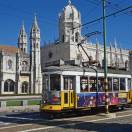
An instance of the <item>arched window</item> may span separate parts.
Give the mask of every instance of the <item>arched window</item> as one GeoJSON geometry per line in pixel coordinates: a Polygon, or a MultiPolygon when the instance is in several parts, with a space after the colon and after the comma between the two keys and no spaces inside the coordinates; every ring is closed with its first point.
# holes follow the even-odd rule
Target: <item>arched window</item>
{"type": "Polygon", "coordinates": [[[23,61],[22,64],[22,71],[27,71],[28,69],[28,62],[27,61],[23,61]]]}
{"type": "Polygon", "coordinates": [[[9,59],[8,62],[8,69],[12,69],[12,62],[13,64],[12,60],[9,59]]]}
{"type": "Polygon", "coordinates": [[[128,69],[128,68],[129,63],[127,59],[125,62],[125,68],[128,69]]]}
{"type": "Polygon", "coordinates": [[[4,86],[4,92],[14,92],[15,88],[15,82],[13,80],[9,79],[5,81],[4,86]]]}
{"type": "Polygon", "coordinates": [[[24,81],[22,84],[22,85],[21,89],[22,87],[21,92],[23,93],[27,93],[28,91],[28,82],[24,81]]]}
{"type": "Polygon", "coordinates": [[[78,42],[79,40],[79,33],[77,33],[79,32],[75,33],[75,42],[78,42]]]}

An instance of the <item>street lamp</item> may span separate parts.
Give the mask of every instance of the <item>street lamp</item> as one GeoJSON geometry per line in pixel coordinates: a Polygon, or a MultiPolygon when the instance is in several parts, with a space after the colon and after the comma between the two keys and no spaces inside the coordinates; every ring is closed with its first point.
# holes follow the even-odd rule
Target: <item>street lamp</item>
{"type": "Polygon", "coordinates": [[[104,50],[104,81],[105,95],[105,110],[107,111],[105,111],[107,115],[109,112],[108,97],[108,85],[107,70],[107,63],[106,59],[107,61],[106,56],[106,17],[105,12],[106,0],[102,0],[103,14],[103,36],[104,50]]]}

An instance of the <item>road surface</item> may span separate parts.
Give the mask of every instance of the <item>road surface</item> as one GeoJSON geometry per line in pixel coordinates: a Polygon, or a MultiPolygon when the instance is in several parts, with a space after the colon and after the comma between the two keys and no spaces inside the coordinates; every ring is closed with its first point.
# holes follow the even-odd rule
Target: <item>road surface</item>
{"type": "Polygon", "coordinates": [[[8,114],[2,113],[0,115],[0,132],[44,132],[89,132],[132,132],[132,108],[129,108],[129,109],[122,111],[120,111],[116,112],[116,118],[109,118],[101,114],[93,115],[88,115],[82,116],[76,117],[78,116],[73,116],[66,118],[61,117],[63,118],[54,119],[50,120],[40,116],[41,115],[37,112],[33,113],[17,113],[13,114],[13,113],[8,114]]]}

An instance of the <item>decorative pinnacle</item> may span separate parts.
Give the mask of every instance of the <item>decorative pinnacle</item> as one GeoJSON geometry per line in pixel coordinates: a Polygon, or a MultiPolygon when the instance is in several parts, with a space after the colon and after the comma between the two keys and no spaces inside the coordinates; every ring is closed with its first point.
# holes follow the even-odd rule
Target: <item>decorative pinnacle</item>
{"type": "Polygon", "coordinates": [[[22,21],[22,25],[20,30],[20,34],[25,34],[26,33],[25,30],[24,21],[22,21]]]}
{"type": "Polygon", "coordinates": [[[22,21],[22,30],[25,30],[24,21],[22,21]]]}
{"type": "Polygon", "coordinates": [[[34,24],[38,25],[37,24],[37,17],[35,12],[34,17],[34,24]]]}
{"type": "Polygon", "coordinates": [[[71,4],[71,0],[68,1],[69,5],[71,4]]]}

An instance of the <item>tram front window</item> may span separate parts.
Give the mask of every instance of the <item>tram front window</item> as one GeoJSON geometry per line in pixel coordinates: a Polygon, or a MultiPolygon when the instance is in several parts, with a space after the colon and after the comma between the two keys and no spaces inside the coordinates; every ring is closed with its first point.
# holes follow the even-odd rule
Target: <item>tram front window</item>
{"type": "Polygon", "coordinates": [[[60,91],[60,75],[51,75],[50,78],[50,90],[53,91],[60,91]]]}
{"type": "Polygon", "coordinates": [[[44,75],[43,78],[43,90],[48,90],[49,88],[49,79],[47,75],[44,75]]]}
{"type": "Polygon", "coordinates": [[[131,84],[131,78],[128,78],[128,89],[131,90],[132,89],[131,84]]]}
{"type": "Polygon", "coordinates": [[[120,78],[120,90],[125,90],[126,83],[125,82],[125,78],[120,78]]]}

